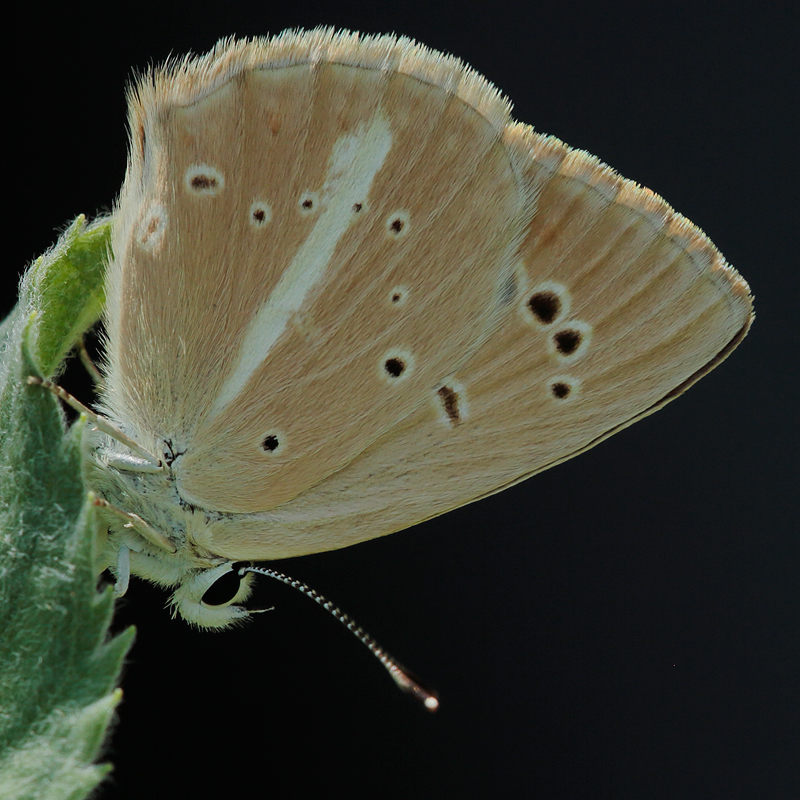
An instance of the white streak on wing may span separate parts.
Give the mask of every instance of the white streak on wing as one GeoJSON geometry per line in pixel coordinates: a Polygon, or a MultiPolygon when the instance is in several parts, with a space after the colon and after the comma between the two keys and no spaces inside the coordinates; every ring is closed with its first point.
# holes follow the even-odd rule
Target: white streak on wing
{"type": "Polygon", "coordinates": [[[212,409],[212,416],[218,414],[240,393],[254,373],[267,357],[272,347],[286,328],[292,315],[301,309],[310,292],[323,278],[337,244],[356,216],[353,211],[354,204],[365,201],[375,176],[382,166],[391,146],[392,138],[387,118],[379,110],[368,124],[361,126],[355,133],[342,136],[334,145],[326,178],[320,196],[320,215],[310,234],[299,249],[270,296],[253,318],[239,349],[239,362],[226,382],[212,409]]]}

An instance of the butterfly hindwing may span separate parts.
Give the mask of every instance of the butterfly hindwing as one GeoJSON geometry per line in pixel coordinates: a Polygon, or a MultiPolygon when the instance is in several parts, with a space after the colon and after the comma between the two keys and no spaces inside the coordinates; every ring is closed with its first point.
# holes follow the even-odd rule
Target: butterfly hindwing
{"type": "Polygon", "coordinates": [[[513,129],[507,145],[529,156],[526,178],[536,200],[534,216],[527,228],[512,296],[500,327],[460,368],[431,388],[418,408],[343,469],[257,520],[244,520],[236,532],[220,531],[214,542],[230,557],[244,557],[243,553],[294,555],[342,546],[399,530],[497,491],[575,455],[667,403],[722,360],[745,335],[753,317],[748,285],[730,268],[704,234],[653,193],[619,177],[594,158],[527,129],[513,129]]]}

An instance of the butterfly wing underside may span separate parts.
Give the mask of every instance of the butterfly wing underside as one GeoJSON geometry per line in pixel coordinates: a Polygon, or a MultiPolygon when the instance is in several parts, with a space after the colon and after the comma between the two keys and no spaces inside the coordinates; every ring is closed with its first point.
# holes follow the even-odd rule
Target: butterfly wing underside
{"type": "Polygon", "coordinates": [[[413,56],[417,50],[384,36],[346,52],[349,64],[319,57],[319,46],[343,47],[342,39],[323,35],[285,41],[285,47],[242,46],[233,54],[224,48],[218,58],[140,85],[131,109],[132,158],[119,206],[108,306],[121,311],[109,321],[106,408],[145,445],[169,440],[183,497],[202,508],[234,513],[261,512],[288,501],[342,467],[414,410],[429,389],[460,364],[498,327],[504,288],[513,278],[518,248],[531,212],[517,166],[501,139],[509,111],[499,95],[452,60],[413,56]],[[460,91],[445,91],[434,79],[462,82],[460,91]],[[400,70],[404,59],[428,80],[400,70]],[[287,66],[281,54],[286,47],[298,61],[287,66]]]}
{"type": "Polygon", "coordinates": [[[522,259],[515,299],[498,331],[415,411],[346,467],[264,518],[219,536],[219,546],[232,556],[260,550],[286,552],[284,541],[309,546],[307,551],[290,547],[286,555],[337,547],[393,532],[498,491],[581,452],[672,400],[725,358],[745,335],[753,318],[749,287],[725,262],[706,236],[652,193],[623,179],[586,154],[573,151],[554,139],[533,135],[529,179],[537,184],[537,209],[521,249],[522,259]],[[281,540],[270,541],[270,530],[280,531],[281,540]]]}
{"type": "Polygon", "coordinates": [[[143,88],[132,116],[133,162],[121,200],[117,266],[109,285],[125,315],[109,325],[109,410],[135,422],[137,435],[169,439],[180,456],[179,478],[184,494],[203,507],[236,513],[236,522],[214,526],[213,551],[233,559],[274,558],[332,549],[390,533],[485,496],[571,457],[666,403],[723,359],[744,336],[753,316],[749,288],[702,233],[651,192],[625,180],[590,156],[511,120],[506,103],[482,79],[459,62],[388,37],[364,40],[318,31],[220,52],[197,67],[143,88]]]}

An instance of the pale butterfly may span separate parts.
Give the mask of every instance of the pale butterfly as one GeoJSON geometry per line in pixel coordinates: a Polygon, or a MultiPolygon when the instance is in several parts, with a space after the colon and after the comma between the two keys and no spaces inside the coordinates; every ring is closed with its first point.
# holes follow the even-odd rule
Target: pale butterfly
{"type": "Polygon", "coordinates": [[[337,548],[394,532],[501,490],[577,454],[672,400],[726,357],[745,336],[753,318],[749,287],[702,232],[651,192],[621,177],[597,159],[511,119],[509,101],[464,63],[403,38],[317,30],[248,41],[222,40],[209,54],[172,63],[141,78],[129,94],[130,154],[127,174],[116,209],[112,259],[108,269],[101,413],[90,436],[88,480],[110,513],[104,557],[124,590],[129,572],[175,590],[171,600],[181,617],[201,627],[220,628],[245,618],[251,573],[238,562],[278,559],[337,548]],[[215,607],[203,597],[214,582],[232,571],[242,582],[231,601],[215,607]]]}

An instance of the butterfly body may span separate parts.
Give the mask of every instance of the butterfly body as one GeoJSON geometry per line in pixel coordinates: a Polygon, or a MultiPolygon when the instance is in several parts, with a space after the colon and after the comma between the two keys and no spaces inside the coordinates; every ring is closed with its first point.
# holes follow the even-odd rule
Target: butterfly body
{"type": "Polygon", "coordinates": [[[594,158],[511,120],[509,105],[490,84],[462,63],[404,40],[319,30],[248,42],[223,42],[208,56],[175,64],[140,81],[130,98],[131,156],[115,217],[114,256],[107,273],[106,348],[101,411],[158,463],[156,467],[101,431],[94,435],[89,481],[110,505],[141,520],[140,529],[110,524],[106,561],[127,549],[133,573],[178,589],[173,600],[184,618],[216,628],[247,614],[236,603],[224,609],[204,609],[201,590],[235,561],[280,558],[344,546],[399,530],[510,485],[576,454],[663,405],[723,359],[744,336],[753,316],[748,287],[703,234],[653,193],[621,178],[594,158]]]}

